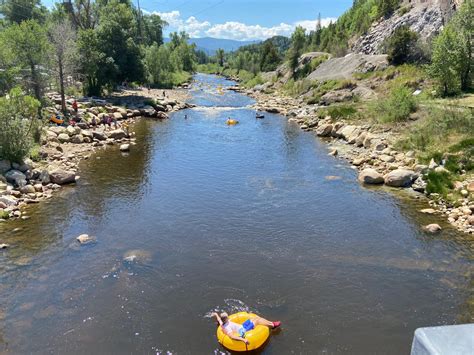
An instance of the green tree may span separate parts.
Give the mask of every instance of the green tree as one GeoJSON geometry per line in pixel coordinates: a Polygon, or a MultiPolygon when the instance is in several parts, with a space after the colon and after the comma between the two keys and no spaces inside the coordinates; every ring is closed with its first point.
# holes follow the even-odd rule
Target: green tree
{"type": "Polygon", "coordinates": [[[44,22],[47,14],[47,9],[43,6],[41,4],[39,0],[6,0],[4,4],[0,8],[0,12],[5,16],[6,20],[12,23],[20,23],[27,20],[36,20],[40,22],[44,22]]]}
{"type": "Polygon", "coordinates": [[[13,24],[0,33],[0,46],[5,48],[8,52],[10,57],[11,63],[15,66],[22,69],[26,74],[26,87],[32,90],[36,99],[41,102],[42,96],[42,91],[44,84],[44,78],[46,75],[46,69],[48,65],[48,54],[50,47],[45,29],[40,24],[33,20],[28,20],[17,24],[13,24]]]}
{"type": "Polygon", "coordinates": [[[432,57],[432,63],[429,69],[431,76],[437,80],[443,95],[444,96],[455,94],[461,90],[462,62],[463,58],[461,54],[463,51],[463,45],[461,37],[452,24],[449,24],[434,41],[432,57]]]}
{"type": "Polygon", "coordinates": [[[456,29],[462,49],[460,49],[460,55],[462,58],[460,61],[461,69],[460,67],[461,75],[461,89],[466,91],[472,88],[474,67],[473,49],[474,33],[474,1],[470,0],[465,0],[453,18],[453,25],[456,29]]]}
{"type": "Polygon", "coordinates": [[[261,58],[260,63],[260,69],[263,71],[272,71],[276,69],[280,60],[277,50],[272,41],[267,40],[264,44],[262,50],[261,58]]]}
{"type": "Polygon", "coordinates": [[[291,37],[291,45],[288,53],[289,65],[291,70],[294,76],[297,66],[298,68],[298,60],[302,53],[306,41],[305,32],[304,28],[300,26],[297,26],[291,37]]]}
{"type": "Polygon", "coordinates": [[[142,23],[143,28],[142,32],[143,38],[143,43],[148,46],[153,45],[151,44],[155,43],[159,45],[163,44],[163,27],[167,26],[167,22],[161,19],[161,17],[155,14],[143,16],[142,23]]]}
{"type": "Polygon", "coordinates": [[[124,81],[143,81],[145,72],[140,48],[135,40],[137,33],[136,18],[129,3],[123,3],[116,0],[110,0],[106,5],[101,8],[99,24],[97,28],[97,36],[101,52],[105,53],[108,62],[112,62],[114,65],[108,65],[106,69],[101,71],[101,82],[109,84],[111,86],[124,81]]]}
{"type": "Polygon", "coordinates": [[[224,64],[224,56],[225,54],[223,49],[219,48],[216,52],[216,57],[218,65],[222,67],[224,64]]]}
{"type": "Polygon", "coordinates": [[[77,44],[78,48],[80,63],[80,71],[85,80],[84,87],[84,94],[91,96],[97,96],[101,94],[103,83],[100,71],[101,70],[110,66],[113,66],[113,61],[106,58],[106,54],[102,52],[99,40],[96,31],[90,29],[79,31],[77,44]]]}
{"type": "Polygon", "coordinates": [[[409,26],[405,25],[397,28],[389,38],[386,45],[387,49],[388,59],[391,64],[398,65],[409,62],[414,61],[415,52],[414,50],[417,45],[418,35],[414,32],[410,30],[409,26]]]}
{"type": "Polygon", "coordinates": [[[152,84],[159,87],[166,87],[172,84],[172,73],[178,69],[172,64],[171,58],[171,51],[168,46],[163,45],[159,47],[156,43],[147,48],[145,56],[145,61],[148,73],[147,81],[152,84]]]}
{"type": "Polygon", "coordinates": [[[27,156],[33,144],[33,134],[35,127],[38,123],[37,114],[40,104],[37,100],[24,94],[20,88],[15,88],[10,91],[8,95],[0,98],[0,157],[16,162],[20,161],[27,156]]]}
{"type": "Polygon", "coordinates": [[[387,18],[391,16],[398,6],[399,2],[398,0],[380,0],[380,2],[378,6],[378,16],[381,17],[387,18]]]}

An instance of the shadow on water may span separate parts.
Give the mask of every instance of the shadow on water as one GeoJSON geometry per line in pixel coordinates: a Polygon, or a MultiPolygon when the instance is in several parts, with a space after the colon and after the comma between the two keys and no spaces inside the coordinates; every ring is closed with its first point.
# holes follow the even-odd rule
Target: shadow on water
{"type": "Polygon", "coordinates": [[[243,108],[253,103],[249,98],[223,89],[233,82],[211,76],[198,75],[191,91],[196,108],[178,112],[165,122],[140,121],[136,125],[137,143],[128,155],[122,155],[115,146],[98,152],[81,164],[79,186],[64,189],[48,203],[42,203],[27,209],[31,219],[0,224],[1,241],[11,244],[10,249],[0,251],[0,350],[16,353],[225,353],[215,340],[215,326],[208,317],[211,312],[251,310],[265,317],[284,321],[280,332],[271,337],[263,353],[408,353],[414,329],[421,326],[448,324],[469,319],[472,243],[447,225],[439,235],[427,235],[420,226],[435,221],[417,211],[426,204],[401,191],[401,199],[382,189],[365,189],[357,183],[354,172],[347,164],[327,155],[327,146],[280,116],[267,113],[264,120],[255,120],[255,111],[243,108]],[[75,242],[75,236],[84,233],[95,236],[98,242],[82,247],[75,242]],[[237,117],[240,123],[230,128],[224,122],[228,116],[237,117]]]}

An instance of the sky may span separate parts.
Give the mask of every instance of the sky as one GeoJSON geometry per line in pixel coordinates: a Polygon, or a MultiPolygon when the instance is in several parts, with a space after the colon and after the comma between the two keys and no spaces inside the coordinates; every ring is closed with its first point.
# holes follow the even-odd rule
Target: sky
{"type": "MultiPolygon", "coordinates": [[[[352,4],[353,0],[219,0],[131,0],[136,7],[140,1],[140,8],[147,13],[157,13],[168,22],[169,26],[165,30],[165,37],[171,32],[184,30],[189,33],[191,37],[207,37],[224,38],[238,40],[259,40],[268,38],[275,35],[289,36],[297,25],[301,25],[309,30],[314,29],[318,15],[320,12],[323,25],[327,25],[347,10],[352,4]]],[[[45,5],[49,6],[60,0],[44,0],[45,5]]]]}
{"type": "MultiPolygon", "coordinates": [[[[253,0],[156,0],[140,0],[140,6],[146,13],[156,13],[170,24],[165,31],[165,36],[170,32],[183,30],[189,33],[191,37],[210,37],[240,40],[261,40],[277,35],[289,36],[298,24],[310,30],[315,28],[318,15],[320,12],[323,26],[336,19],[353,4],[351,0],[253,0]]],[[[133,0],[136,6],[138,0],[133,0]]]]}

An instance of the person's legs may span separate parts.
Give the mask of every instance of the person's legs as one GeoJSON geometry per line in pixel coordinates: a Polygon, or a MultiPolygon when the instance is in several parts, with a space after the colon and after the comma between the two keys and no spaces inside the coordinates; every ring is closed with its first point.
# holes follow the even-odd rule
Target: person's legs
{"type": "Polygon", "coordinates": [[[273,322],[267,320],[261,317],[255,317],[250,319],[255,326],[260,325],[269,326],[267,327],[273,328],[274,326],[273,322]]]}

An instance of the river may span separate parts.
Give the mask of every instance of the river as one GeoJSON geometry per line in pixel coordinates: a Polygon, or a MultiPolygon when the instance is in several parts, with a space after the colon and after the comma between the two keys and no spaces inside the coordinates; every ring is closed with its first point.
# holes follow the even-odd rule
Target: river
{"type": "Polygon", "coordinates": [[[235,84],[222,78],[199,74],[189,93],[197,107],[173,114],[170,120],[159,122],[143,120],[134,125],[138,141],[129,154],[121,154],[117,147],[108,147],[82,163],[78,186],[64,188],[51,200],[28,209],[31,220],[0,223],[0,238],[12,247],[0,251],[0,353],[117,354],[208,354],[226,352],[216,341],[215,326],[208,316],[213,310],[250,310],[284,324],[264,348],[264,354],[408,353],[415,328],[467,321],[471,244],[447,225],[439,235],[425,235],[420,226],[435,220],[417,211],[426,205],[408,194],[400,199],[383,188],[367,189],[358,184],[355,172],[345,161],[329,156],[327,145],[277,114],[267,114],[263,120],[256,120],[251,98],[226,90],[222,95],[217,87],[235,84]],[[98,242],[81,247],[74,239],[83,232],[96,237],[98,242]],[[224,124],[227,117],[239,119],[240,124],[231,127],[224,124]]]}

